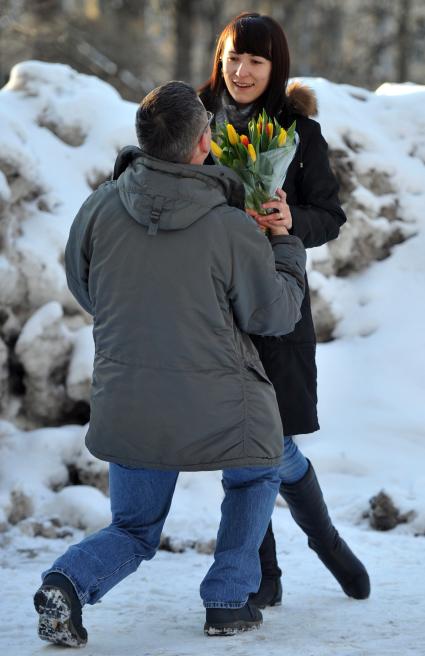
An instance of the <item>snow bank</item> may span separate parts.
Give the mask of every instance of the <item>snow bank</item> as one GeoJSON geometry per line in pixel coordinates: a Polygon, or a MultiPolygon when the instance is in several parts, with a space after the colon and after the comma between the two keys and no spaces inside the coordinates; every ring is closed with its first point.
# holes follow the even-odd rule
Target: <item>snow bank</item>
{"type": "Polygon", "coordinates": [[[4,517],[12,525],[23,523],[22,529],[27,535],[37,522],[56,520],[57,528],[67,525],[72,527],[92,530],[110,522],[109,501],[105,494],[92,486],[72,483],[96,483],[105,490],[104,482],[107,476],[107,465],[96,460],[89,454],[84,445],[85,427],[75,426],[41,429],[34,431],[20,432],[11,424],[0,420],[0,448],[2,456],[0,463],[0,507],[3,511],[4,517]]]}
{"type": "MultiPolygon", "coordinates": [[[[13,386],[24,391],[2,402],[11,410],[7,417],[31,425],[58,423],[66,418],[79,419],[83,405],[89,401],[91,360],[93,349],[87,326],[90,321],[67,290],[63,264],[64,248],[71,223],[82,202],[97,185],[110,176],[116,154],[121,146],[136,142],[134,123],[136,105],[122,100],[114,89],[96,77],[79,74],[67,66],[31,61],[14,66],[9,82],[0,92],[0,117],[4,128],[0,137],[0,271],[5,282],[0,289],[0,309],[5,317],[0,335],[13,361],[18,360],[13,374],[24,379],[13,386]],[[26,344],[24,357],[22,329],[30,317],[52,301],[62,308],[63,317],[52,320],[52,330],[45,326],[44,344],[55,333],[58,367],[50,366],[43,380],[31,370],[31,363],[45,356],[52,363],[46,349],[40,349],[40,338],[26,344]],[[59,393],[53,393],[53,386],[60,388],[59,393]]],[[[309,252],[309,268],[318,274],[311,276],[313,309],[319,340],[326,341],[342,333],[338,325],[341,317],[334,295],[339,279],[365,269],[374,261],[387,258],[393,246],[415,233],[422,208],[417,199],[423,193],[424,161],[425,152],[423,106],[425,88],[412,85],[384,85],[375,93],[321,79],[305,80],[317,93],[323,132],[330,145],[330,155],[341,184],[341,195],[349,220],[337,241],[309,252]]]]}
{"type": "MultiPolygon", "coordinates": [[[[337,241],[309,251],[308,265],[316,324],[321,341],[336,340],[319,347],[319,398],[323,440],[308,438],[302,443],[322,474],[338,519],[365,529],[368,521],[362,517],[371,496],[383,488],[394,497],[402,511],[416,510],[415,520],[394,530],[410,534],[425,532],[425,482],[420,465],[424,456],[423,374],[425,346],[421,328],[425,320],[422,298],[424,286],[425,120],[423,110],[425,87],[410,85],[383,85],[375,93],[321,79],[305,80],[318,95],[322,131],[329,144],[331,160],[341,184],[341,196],[349,219],[337,241]]],[[[78,74],[67,66],[28,61],[15,67],[8,84],[0,92],[0,119],[4,128],[0,137],[0,276],[0,388],[3,416],[13,423],[1,423],[0,527],[26,531],[26,535],[55,535],[67,525],[90,530],[108,521],[107,466],[91,457],[84,446],[85,428],[76,425],[27,431],[16,428],[79,421],[89,401],[93,348],[90,320],[67,291],[63,264],[64,248],[72,219],[89,192],[110,175],[118,148],[136,141],[133,125],[136,105],[123,101],[110,86],[93,77],[78,74]]],[[[180,477],[174,507],[165,528],[177,540],[214,538],[221,496],[220,473],[212,472],[203,475],[185,474],[180,477]]]]}

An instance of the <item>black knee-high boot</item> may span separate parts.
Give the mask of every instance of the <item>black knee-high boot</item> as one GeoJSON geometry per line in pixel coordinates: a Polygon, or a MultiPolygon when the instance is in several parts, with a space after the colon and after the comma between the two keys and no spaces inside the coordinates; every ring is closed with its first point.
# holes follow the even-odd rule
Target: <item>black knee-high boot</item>
{"type": "Polygon", "coordinates": [[[370,582],[368,574],[364,566],[352,552],[333,525],[328,513],[321,489],[312,465],[309,462],[309,469],[302,479],[294,484],[281,484],[280,493],[287,503],[292,516],[295,521],[308,537],[308,544],[338,581],[346,595],[358,599],[366,599],[370,593],[370,582]]]}
{"type": "Polygon", "coordinates": [[[250,595],[250,601],[255,604],[258,608],[264,608],[267,606],[281,605],[282,594],[281,577],[282,573],[278,565],[276,553],[276,546],[272,526],[272,522],[270,522],[267,529],[265,536],[259,550],[261,564],[262,578],[259,590],[256,594],[250,595]]]}

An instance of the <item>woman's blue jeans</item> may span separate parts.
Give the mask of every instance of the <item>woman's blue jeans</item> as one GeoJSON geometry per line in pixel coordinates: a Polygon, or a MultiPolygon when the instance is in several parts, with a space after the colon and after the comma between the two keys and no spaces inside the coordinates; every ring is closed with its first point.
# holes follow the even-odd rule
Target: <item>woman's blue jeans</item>
{"type": "Polygon", "coordinates": [[[282,484],[294,484],[303,478],[309,467],[309,463],[296,444],[293,440],[292,436],[284,436],[284,451],[282,461],[279,470],[279,474],[282,484]]]}
{"type": "MultiPolygon", "coordinates": [[[[110,463],[110,496],[112,515],[112,524],[72,546],[54,562],[53,566],[42,574],[43,579],[50,572],[60,572],[72,582],[82,605],[95,603],[113,587],[138,568],[141,562],[153,558],[158,548],[162,529],[169,510],[179,472],[125,467],[110,463]]],[[[222,516],[218,533],[214,561],[201,585],[200,591],[205,607],[237,608],[244,606],[250,593],[258,590],[261,578],[261,570],[258,551],[268,526],[281,480],[278,467],[248,467],[222,471],[225,494],[221,509],[222,516]]]]}

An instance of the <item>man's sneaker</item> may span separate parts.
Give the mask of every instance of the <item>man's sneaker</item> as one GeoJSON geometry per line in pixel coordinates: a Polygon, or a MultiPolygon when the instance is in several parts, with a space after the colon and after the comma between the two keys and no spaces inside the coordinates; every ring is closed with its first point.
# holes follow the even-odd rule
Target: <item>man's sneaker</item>
{"type": "Polygon", "coordinates": [[[34,605],[39,617],[38,635],[42,639],[57,645],[73,647],[83,647],[87,642],[87,632],[82,624],[82,608],[71,582],[64,576],[58,573],[52,573],[45,578],[42,585],[34,595],[34,605]]]}
{"type": "Polygon", "coordinates": [[[241,632],[259,628],[263,620],[261,612],[253,605],[248,601],[246,605],[241,608],[236,609],[220,608],[206,608],[206,621],[204,627],[204,633],[209,636],[231,636],[241,632]]]}
{"type": "Polygon", "coordinates": [[[280,606],[282,603],[282,586],[280,577],[273,577],[263,576],[258,593],[252,593],[249,597],[249,601],[257,607],[263,609],[269,606],[280,606]]]}

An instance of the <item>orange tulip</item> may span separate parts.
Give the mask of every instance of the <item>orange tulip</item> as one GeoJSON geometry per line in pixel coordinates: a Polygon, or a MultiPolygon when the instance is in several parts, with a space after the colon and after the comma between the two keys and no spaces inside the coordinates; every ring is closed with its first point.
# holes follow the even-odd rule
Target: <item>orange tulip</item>
{"type": "Polygon", "coordinates": [[[245,135],[241,135],[240,137],[240,141],[244,146],[248,148],[249,142],[249,138],[245,135]]]}
{"type": "Polygon", "coordinates": [[[266,126],[266,132],[270,140],[272,139],[273,135],[273,127],[274,129],[273,123],[269,122],[266,126]]]}

